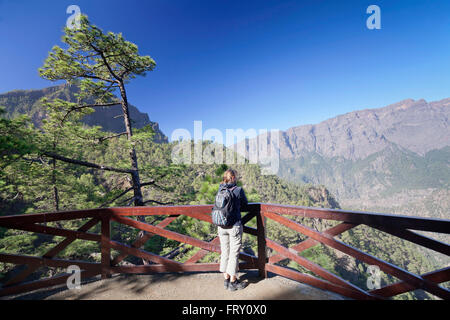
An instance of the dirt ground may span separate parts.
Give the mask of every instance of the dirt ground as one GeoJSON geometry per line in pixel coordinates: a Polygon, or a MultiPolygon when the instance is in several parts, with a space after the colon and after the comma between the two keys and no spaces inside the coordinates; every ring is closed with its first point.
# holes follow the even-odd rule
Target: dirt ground
{"type": "Polygon", "coordinates": [[[240,279],[249,283],[245,289],[232,292],[224,289],[222,275],[218,273],[196,273],[144,275],[118,275],[106,280],[92,280],[81,285],[81,289],[68,290],[65,286],[35,292],[8,298],[23,300],[21,299],[74,300],[235,300],[343,300],[342,296],[277,276],[273,276],[266,279],[259,278],[256,272],[240,273],[240,279]]]}

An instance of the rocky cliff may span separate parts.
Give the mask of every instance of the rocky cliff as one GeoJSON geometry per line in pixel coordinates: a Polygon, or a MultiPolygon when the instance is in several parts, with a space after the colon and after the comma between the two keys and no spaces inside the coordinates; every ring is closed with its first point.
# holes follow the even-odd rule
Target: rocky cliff
{"type": "Polygon", "coordinates": [[[364,159],[370,155],[380,151],[393,144],[421,155],[433,149],[440,149],[450,144],[449,124],[450,106],[450,98],[439,101],[428,103],[424,100],[416,100],[408,99],[382,108],[357,111],[338,116],[315,125],[306,125],[291,128],[282,133],[280,144],[281,157],[285,159],[292,159],[310,152],[315,152],[325,157],[340,157],[351,160],[364,159]]]}
{"type": "MultiPolygon", "coordinates": [[[[75,101],[74,95],[77,91],[77,87],[68,85],[59,85],[37,90],[15,90],[0,95],[0,106],[6,107],[6,116],[11,118],[20,114],[26,114],[30,116],[35,126],[39,127],[43,119],[46,115],[46,111],[39,100],[44,97],[51,99],[59,98],[68,101],[75,101]]],[[[98,125],[102,127],[104,131],[119,133],[124,131],[123,117],[116,117],[122,114],[121,105],[111,107],[96,108],[94,113],[88,115],[83,118],[83,122],[89,125],[98,125]]],[[[132,122],[134,128],[141,128],[146,125],[150,124],[155,132],[154,142],[165,143],[169,140],[160,129],[158,123],[150,121],[149,117],[147,113],[143,113],[136,107],[130,104],[130,115],[132,122]]]]}

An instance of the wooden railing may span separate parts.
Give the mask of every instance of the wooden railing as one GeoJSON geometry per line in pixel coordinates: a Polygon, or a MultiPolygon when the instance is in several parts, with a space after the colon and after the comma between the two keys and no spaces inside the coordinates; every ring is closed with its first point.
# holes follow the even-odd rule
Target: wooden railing
{"type": "MultiPolygon", "coordinates": [[[[450,234],[450,220],[443,220],[383,214],[269,204],[250,204],[248,211],[243,217],[244,232],[257,237],[257,256],[241,252],[239,257],[242,262],[238,265],[241,270],[258,268],[260,276],[265,277],[270,272],[354,299],[384,299],[413,290],[422,289],[442,299],[450,299],[450,291],[439,284],[450,280],[450,266],[420,276],[380,259],[342,242],[334,237],[359,225],[365,225],[446,255],[450,257],[450,245],[411,231],[415,230],[450,234]],[[320,243],[332,248],[370,265],[376,265],[384,272],[401,281],[370,291],[366,291],[298,254],[320,243]],[[266,224],[268,218],[302,234],[309,238],[288,248],[266,237],[266,224]],[[295,216],[340,221],[338,225],[320,232],[285,217],[295,216]],[[288,258],[314,273],[317,277],[282,266],[276,263],[288,258]],[[257,229],[245,225],[256,216],[257,229]],[[268,247],[276,253],[268,257],[268,247]]],[[[0,290],[0,296],[12,295],[65,283],[71,275],[64,273],[45,279],[27,281],[30,275],[42,266],[65,268],[76,264],[81,270],[81,278],[86,279],[99,275],[104,279],[116,274],[177,272],[198,271],[196,272],[219,271],[219,263],[198,263],[209,252],[220,253],[220,246],[218,237],[208,241],[198,239],[166,229],[168,225],[181,215],[187,216],[211,223],[210,213],[212,206],[208,205],[191,206],[112,208],[50,213],[18,215],[0,217],[0,227],[55,236],[63,236],[64,240],[40,257],[6,253],[0,253],[0,262],[27,266],[22,271],[4,282],[0,290]],[[146,251],[141,247],[155,235],[200,248],[193,256],[183,263],[146,251]],[[57,258],[57,255],[77,239],[99,242],[101,252],[101,262],[78,261],[57,258]],[[111,239],[111,221],[141,230],[146,232],[129,245],[111,239]],[[87,218],[89,220],[75,231],[47,225],[47,223],[87,218]],[[144,259],[151,263],[142,265],[118,265],[129,255],[144,259]],[[150,216],[169,216],[155,225],[139,221],[131,217],[150,216]],[[98,223],[101,224],[100,233],[92,233],[88,231],[98,223]],[[111,258],[111,249],[121,252],[116,256],[111,258]]]]}

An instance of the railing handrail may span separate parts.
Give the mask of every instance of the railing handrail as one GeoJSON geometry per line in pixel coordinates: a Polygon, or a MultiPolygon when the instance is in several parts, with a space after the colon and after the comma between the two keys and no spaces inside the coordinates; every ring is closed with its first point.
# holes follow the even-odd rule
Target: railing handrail
{"type": "MultiPolygon", "coordinates": [[[[271,211],[283,214],[299,216],[310,218],[315,218],[361,224],[399,227],[416,230],[435,232],[450,234],[450,219],[445,219],[383,213],[324,208],[265,203],[249,203],[249,211],[254,210],[260,207],[262,211],[271,211]]],[[[213,207],[212,203],[203,205],[150,206],[134,207],[115,207],[64,211],[0,216],[0,225],[11,223],[20,223],[47,222],[63,220],[72,220],[78,217],[83,218],[106,215],[116,214],[132,216],[160,215],[163,210],[165,215],[178,214],[184,214],[192,209],[196,212],[203,208],[202,212],[206,212],[213,207]]]]}
{"type": "MultiPolygon", "coordinates": [[[[450,256],[450,245],[411,231],[416,230],[450,234],[450,220],[347,210],[262,203],[250,203],[243,218],[244,232],[257,237],[258,252],[256,256],[240,252],[241,269],[258,269],[261,276],[266,277],[268,271],[352,298],[361,299],[368,299],[388,297],[420,288],[446,299],[450,299],[450,291],[438,285],[450,280],[450,268],[448,267],[421,275],[416,275],[352,247],[333,238],[359,225],[366,225],[422,246],[450,256]],[[385,272],[397,277],[403,281],[367,292],[299,255],[303,251],[319,243],[329,246],[362,261],[375,263],[385,272]],[[266,237],[266,219],[270,219],[307,236],[307,239],[288,249],[266,237]],[[287,215],[338,221],[342,223],[321,232],[315,230],[282,216],[287,215]],[[274,264],[286,258],[293,260],[322,278],[317,278],[274,264]],[[255,216],[257,228],[245,226],[255,216]],[[267,258],[267,248],[272,249],[278,253],[267,258]]],[[[56,267],[66,266],[73,262],[78,263],[83,267],[82,276],[86,278],[101,274],[103,279],[114,273],[129,273],[187,271],[218,271],[218,263],[196,263],[209,252],[221,252],[217,237],[209,242],[164,229],[181,214],[211,223],[211,204],[200,205],[156,206],[142,207],[116,207],[58,212],[0,216],[0,227],[10,228],[65,237],[64,240],[41,257],[25,256],[14,254],[0,254],[0,262],[25,264],[29,267],[8,281],[6,287],[0,287],[0,296],[27,291],[64,282],[67,275],[59,276],[27,283],[25,279],[41,265],[56,267]],[[185,262],[181,263],[140,249],[147,240],[154,235],[160,236],[197,247],[202,249],[185,262]],[[101,251],[101,262],[97,263],[57,259],[56,255],[77,239],[100,242],[101,251]],[[133,227],[148,232],[141,238],[136,239],[132,246],[126,245],[111,239],[111,221],[133,227]],[[91,218],[77,230],[71,230],[47,226],[46,222],[80,219],[91,218]],[[121,266],[117,264],[129,255],[152,261],[152,265],[121,266]],[[159,215],[168,216],[156,226],[131,219],[126,216],[148,216],[159,215]],[[101,234],[88,233],[88,229],[101,222],[101,234]],[[122,253],[111,260],[111,249],[115,249],[122,253]]]]}
{"type": "Polygon", "coordinates": [[[393,227],[424,231],[436,232],[450,234],[450,219],[427,218],[416,216],[371,212],[321,208],[277,204],[261,203],[261,211],[275,211],[281,214],[296,215],[311,218],[318,218],[328,220],[340,221],[357,224],[376,225],[393,227]]]}

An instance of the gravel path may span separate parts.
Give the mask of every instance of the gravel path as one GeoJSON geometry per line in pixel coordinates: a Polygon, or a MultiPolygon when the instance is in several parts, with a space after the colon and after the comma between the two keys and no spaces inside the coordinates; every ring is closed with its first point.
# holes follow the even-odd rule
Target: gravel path
{"type": "Polygon", "coordinates": [[[79,299],[96,300],[223,300],[332,300],[340,300],[344,298],[336,294],[322,290],[281,277],[275,276],[264,279],[258,278],[257,273],[252,271],[240,274],[240,279],[248,282],[248,286],[243,290],[232,292],[224,289],[222,275],[218,273],[198,273],[143,275],[115,275],[111,279],[91,281],[82,285],[81,289],[68,290],[65,286],[58,289],[43,290],[16,297],[14,299],[43,299],[58,300],[62,299],[69,300],[79,299]]]}

